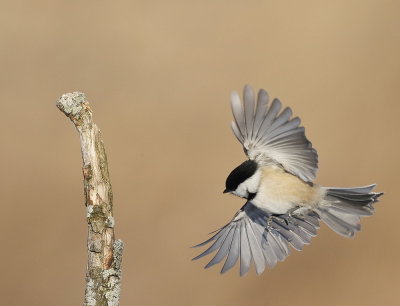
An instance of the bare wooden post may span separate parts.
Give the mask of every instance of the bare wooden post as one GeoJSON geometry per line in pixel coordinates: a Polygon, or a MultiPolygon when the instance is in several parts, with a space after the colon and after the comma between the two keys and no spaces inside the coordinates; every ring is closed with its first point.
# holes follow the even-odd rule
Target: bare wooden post
{"type": "Polygon", "coordinates": [[[79,133],[83,162],[83,168],[85,203],[87,209],[88,237],[87,241],[88,259],[86,277],[86,287],[84,305],[118,305],[120,295],[121,265],[123,245],[122,240],[115,240],[114,233],[114,220],[112,211],[113,203],[113,198],[108,169],[107,159],[99,128],[92,120],[92,112],[84,94],[79,91],[62,95],[57,102],[57,106],[74,124],[79,133]]]}

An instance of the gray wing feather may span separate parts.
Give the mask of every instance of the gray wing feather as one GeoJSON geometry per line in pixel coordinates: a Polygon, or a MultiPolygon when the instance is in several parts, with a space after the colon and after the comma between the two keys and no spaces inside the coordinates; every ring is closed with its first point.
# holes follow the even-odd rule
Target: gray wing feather
{"type": "Polygon", "coordinates": [[[240,230],[241,224],[237,223],[236,222],[234,232],[228,256],[223,267],[220,273],[224,273],[234,266],[237,261],[239,257],[240,249],[239,250],[240,242],[240,230]]]}
{"type": "Polygon", "coordinates": [[[290,229],[285,223],[283,220],[277,220],[277,218],[274,218],[272,222],[277,230],[290,244],[293,248],[299,251],[303,250],[304,244],[301,238],[296,234],[292,231],[290,229]]]}
{"type": "Polygon", "coordinates": [[[251,262],[251,253],[249,243],[247,237],[247,232],[245,224],[242,219],[240,222],[240,276],[244,275],[249,271],[251,262]]]}
{"type": "Polygon", "coordinates": [[[241,103],[239,95],[235,92],[233,92],[231,96],[231,103],[232,111],[235,121],[237,127],[241,134],[243,138],[243,139],[247,138],[247,131],[245,125],[244,112],[242,103],[241,103]]]}
{"type": "Polygon", "coordinates": [[[243,93],[243,97],[245,117],[246,127],[247,133],[247,137],[250,138],[252,137],[252,133],[254,121],[254,115],[255,101],[254,92],[252,88],[250,86],[246,85],[244,88],[243,93]]]}
{"type": "Polygon", "coordinates": [[[208,268],[220,262],[224,258],[226,257],[229,252],[233,237],[234,231],[234,226],[232,226],[229,231],[229,232],[219,249],[217,253],[214,257],[205,267],[206,268],[208,268]]]}
{"type": "Polygon", "coordinates": [[[304,244],[308,244],[311,243],[311,238],[316,235],[311,234],[305,229],[302,227],[300,223],[298,218],[292,218],[288,220],[286,220],[287,224],[287,226],[291,232],[292,232],[299,237],[304,244]]]}
{"type": "Polygon", "coordinates": [[[275,229],[270,229],[272,236],[280,247],[282,251],[285,255],[285,257],[289,256],[291,252],[291,250],[288,245],[288,241],[275,229]]]}
{"type": "Polygon", "coordinates": [[[294,221],[294,224],[298,226],[303,230],[307,232],[310,236],[316,236],[317,233],[316,228],[305,221],[295,216],[293,217],[294,221]]]}
{"type": "MultiPolygon", "coordinates": [[[[220,230],[218,239],[205,251],[193,259],[194,260],[196,260],[209,254],[221,247],[221,246],[229,232],[232,227],[232,225],[227,226],[229,227],[224,227],[220,230]]],[[[201,246],[204,244],[209,243],[207,242],[214,240],[211,238],[205,242],[198,245],[196,246],[201,246]]]]}
{"type": "Polygon", "coordinates": [[[276,116],[279,112],[282,106],[281,102],[277,99],[275,98],[272,103],[270,108],[267,111],[263,122],[258,133],[256,140],[259,140],[263,138],[263,137],[267,132],[269,128],[272,124],[276,116]]]}
{"type": "Polygon", "coordinates": [[[269,232],[265,231],[264,232],[262,235],[263,240],[262,247],[263,251],[267,266],[270,268],[273,268],[276,264],[278,260],[273,247],[271,245],[270,241],[268,241],[268,233],[269,232]]]}
{"type": "MultiPolygon", "coordinates": [[[[300,118],[296,117],[294,118],[278,128],[271,132],[270,137],[270,142],[273,142],[275,137],[279,135],[284,137],[291,135],[289,134],[283,134],[289,131],[293,130],[299,126],[301,122],[300,118]]],[[[300,132],[299,130],[295,132],[300,132]]]]}
{"type": "Polygon", "coordinates": [[[223,227],[217,230],[210,233],[211,234],[215,233],[212,237],[205,241],[192,247],[193,248],[199,247],[205,245],[214,240],[217,240],[221,235],[225,233],[223,230],[226,227],[230,226],[230,224],[228,224],[223,227]]]}
{"type": "Polygon", "coordinates": [[[267,93],[265,90],[261,89],[258,93],[257,104],[255,115],[253,131],[253,141],[256,138],[260,128],[263,122],[267,108],[269,98],[267,93]]]}
{"type": "Polygon", "coordinates": [[[248,240],[249,242],[250,248],[255,266],[257,274],[261,274],[264,271],[265,267],[265,261],[263,253],[260,245],[260,241],[259,240],[258,242],[256,237],[249,219],[246,219],[245,221],[247,233],[248,240]]]}
{"type": "Polygon", "coordinates": [[[269,244],[274,251],[275,254],[278,261],[282,261],[289,255],[287,245],[285,242],[277,240],[277,239],[269,230],[266,235],[266,239],[268,240],[269,244]],[[282,244],[283,242],[284,246],[282,244]]]}
{"type": "Polygon", "coordinates": [[[293,111],[289,108],[285,108],[281,113],[282,104],[278,99],[274,99],[268,108],[268,95],[264,90],[260,90],[256,102],[253,89],[248,85],[246,85],[243,92],[243,104],[241,103],[239,95],[234,92],[231,97],[231,102],[234,119],[232,125],[232,129],[236,137],[243,145],[246,153],[250,159],[255,159],[260,162],[268,163],[272,162],[280,165],[287,171],[297,176],[306,182],[310,182],[314,180],[318,166],[318,156],[316,151],[306,137],[304,132],[304,128],[299,126],[301,122],[299,118],[290,119],[293,111]]]}
{"type": "Polygon", "coordinates": [[[243,142],[244,140],[244,139],[239,130],[235,122],[233,120],[231,123],[232,132],[233,130],[234,134],[239,141],[239,142],[243,142]]]}
{"type": "Polygon", "coordinates": [[[287,107],[281,112],[279,116],[276,117],[276,119],[271,126],[270,130],[272,131],[279,127],[280,127],[288,121],[292,115],[292,111],[291,109],[287,107]]]}
{"type": "Polygon", "coordinates": [[[257,210],[253,209],[252,211],[251,218],[254,222],[252,225],[253,231],[256,236],[257,240],[260,240],[261,248],[267,265],[270,269],[276,265],[277,259],[273,249],[270,245],[267,236],[268,231],[266,230],[267,224],[267,220],[264,213],[258,209],[257,210]]]}
{"type": "Polygon", "coordinates": [[[242,276],[248,272],[252,261],[254,262],[256,271],[259,274],[263,272],[266,266],[271,267],[275,266],[278,261],[283,261],[290,253],[289,244],[297,250],[301,250],[304,246],[310,242],[312,236],[315,236],[319,224],[318,219],[319,215],[311,211],[304,216],[291,217],[287,215],[274,216],[259,209],[250,202],[247,202],[231,221],[205,242],[196,246],[202,246],[208,243],[212,243],[212,245],[202,253],[194,258],[194,260],[198,259],[215,251],[218,251],[212,259],[204,268],[210,267],[220,262],[227,257],[220,273],[224,273],[233,267],[240,260],[240,275],[242,276]]]}
{"type": "Polygon", "coordinates": [[[320,218],[318,214],[314,212],[309,212],[307,215],[303,216],[302,215],[302,220],[306,222],[312,226],[316,229],[319,229],[319,218],[320,218]]]}

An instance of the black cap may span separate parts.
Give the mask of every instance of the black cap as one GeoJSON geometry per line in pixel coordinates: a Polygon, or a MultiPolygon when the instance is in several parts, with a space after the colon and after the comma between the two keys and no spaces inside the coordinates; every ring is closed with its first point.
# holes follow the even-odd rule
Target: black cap
{"type": "Polygon", "coordinates": [[[238,186],[239,185],[254,174],[258,168],[258,164],[253,160],[247,160],[233,170],[229,175],[226,181],[226,189],[224,192],[224,194],[226,190],[228,192],[236,190],[238,186]]]}

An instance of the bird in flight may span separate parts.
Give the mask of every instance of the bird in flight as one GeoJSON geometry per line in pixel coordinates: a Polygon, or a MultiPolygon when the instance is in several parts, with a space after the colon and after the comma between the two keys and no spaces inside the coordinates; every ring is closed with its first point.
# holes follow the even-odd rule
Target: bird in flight
{"type": "Polygon", "coordinates": [[[270,105],[267,91],[260,89],[256,98],[252,88],[246,84],[243,93],[243,104],[235,91],[231,96],[231,105],[234,119],[231,124],[233,133],[242,145],[248,159],[233,170],[227,178],[224,193],[230,193],[246,200],[244,206],[238,211],[230,222],[215,232],[211,238],[195,247],[211,244],[205,251],[193,259],[196,260],[216,251],[214,256],[204,268],[208,268],[226,259],[220,273],[228,272],[239,260],[241,276],[248,272],[253,261],[257,275],[261,274],[266,267],[273,268],[278,261],[283,261],[290,253],[291,247],[299,251],[316,235],[320,219],[334,231],[344,237],[353,237],[355,233],[360,230],[360,217],[372,215],[374,211],[373,205],[383,193],[372,192],[375,184],[362,187],[345,188],[323,187],[313,183],[318,167],[318,156],[310,141],[306,138],[304,127],[300,126],[301,121],[298,117],[292,118],[292,110],[287,107],[281,111],[282,105],[278,99],[274,99],[270,105]]]}

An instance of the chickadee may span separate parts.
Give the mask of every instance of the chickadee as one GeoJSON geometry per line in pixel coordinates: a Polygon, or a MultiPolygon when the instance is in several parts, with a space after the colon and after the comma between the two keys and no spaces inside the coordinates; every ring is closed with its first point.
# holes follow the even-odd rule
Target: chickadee
{"type": "Polygon", "coordinates": [[[220,262],[226,257],[221,273],[227,272],[239,259],[241,276],[248,272],[253,260],[257,274],[262,273],[266,266],[273,268],[278,261],[283,261],[290,253],[289,245],[299,251],[316,235],[320,219],[337,233],[346,237],[352,237],[360,228],[360,217],[372,215],[374,211],[373,205],[383,193],[371,192],[375,185],[350,188],[322,187],[313,183],[318,167],[318,154],[306,137],[298,117],[291,119],[292,113],[291,108],[286,108],[281,112],[281,102],[275,98],[269,106],[267,91],[260,89],[256,100],[253,89],[249,86],[244,86],[243,105],[236,91],[231,94],[231,104],[234,119],[231,126],[236,137],[243,146],[248,159],[232,171],[227,178],[224,193],[230,193],[247,200],[245,204],[228,224],[217,230],[211,238],[195,247],[206,245],[212,242],[212,246],[193,259],[196,260],[217,250],[217,253],[204,268],[208,268],[220,262]]]}

